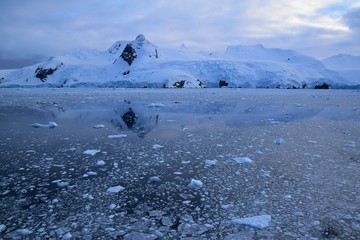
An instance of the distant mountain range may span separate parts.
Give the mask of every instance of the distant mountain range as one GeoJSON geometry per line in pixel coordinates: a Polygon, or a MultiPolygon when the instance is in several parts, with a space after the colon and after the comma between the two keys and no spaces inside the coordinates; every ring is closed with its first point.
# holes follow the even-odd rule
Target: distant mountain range
{"type": "Polygon", "coordinates": [[[228,47],[224,53],[217,53],[193,52],[182,46],[176,49],[163,49],[149,42],[141,33],[134,41],[119,41],[115,43],[105,52],[93,51],[80,51],[63,56],[52,57],[44,62],[17,70],[0,72],[0,87],[97,87],[176,88],[187,87],[191,88],[210,87],[274,88],[360,88],[360,57],[345,55],[338,55],[326,59],[322,62],[311,57],[303,55],[291,50],[265,48],[261,45],[244,46],[240,45],[228,47]]]}

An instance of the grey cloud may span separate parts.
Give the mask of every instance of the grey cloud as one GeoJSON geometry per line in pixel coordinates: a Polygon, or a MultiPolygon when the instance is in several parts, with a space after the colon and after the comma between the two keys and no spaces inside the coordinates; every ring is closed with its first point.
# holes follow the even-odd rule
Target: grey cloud
{"type": "Polygon", "coordinates": [[[343,18],[346,24],[352,29],[356,31],[360,31],[360,7],[358,8],[352,9],[346,13],[344,14],[343,18]]]}

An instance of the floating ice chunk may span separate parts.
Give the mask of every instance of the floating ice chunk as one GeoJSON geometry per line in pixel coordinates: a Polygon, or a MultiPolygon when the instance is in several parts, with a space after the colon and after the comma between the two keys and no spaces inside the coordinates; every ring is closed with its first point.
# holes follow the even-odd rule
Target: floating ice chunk
{"type": "Polygon", "coordinates": [[[4,224],[0,224],[0,233],[5,231],[6,230],[6,226],[4,224]]]}
{"type": "Polygon", "coordinates": [[[51,121],[47,124],[45,124],[35,123],[31,125],[32,127],[37,128],[43,127],[46,128],[54,128],[58,126],[58,124],[54,122],[51,122],[51,121]]]}
{"type": "Polygon", "coordinates": [[[93,149],[90,149],[85,151],[84,150],[83,154],[94,156],[96,154],[100,152],[100,150],[93,149]]]}
{"type": "Polygon", "coordinates": [[[63,235],[62,239],[64,240],[68,240],[72,238],[72,234],[69,232],[68,232],[64,235],[63,235]]]}
{"type": "Polygon", "coordinates": [[[117,206],[117,205],[113,203],[109,205],[109,209],[112,210],[116,208],[117,206]]]}
{"type": "Polygon", "coordinates": [[[254,161],[247,157],[236,157],[232,159],[237,163],[242,164],[250,163],[251,165],[253,162],[254,161]]]}
{"type": "Polygon", "coordinates": [[[285,141],[281,138],[274,140],[274,143],[278,145],[280,145],[284,143],[285,141]]]}
{"type": "Polygon", "coordinates": [[[152,147],[153,150],[155,150],[163,148],[164,146],[158,144],[154,144],[152,147]]]}
{"type": "Polygon", "coordinates": [[[56,180],[52,181],[52,183],[56,183],[58,187],[63,188],[69,185],[69,183],[61,180],[59,179],[60,180],[56,180]]]}
{"type": "Polygon", "coordinates": [[[98,124],[96,125],[94,125],[93,128],[96,129],[104,128],[105,126],[106,125],[98,124]]]}
{"type": "Polygon", "coordinates": [[[58,124],[54,122],[51,122],[51,120],[48,124],[49,129],[50,128],[54,128],[58,126],[58,124]]]}
{"type": "Polygon", "coordinates": [[[92,200],[95,198],[90,194],[86,193],[87,194],[84,194],[83,193],[82,198],[92,200]]]}
{"type": "Polygon", "coordinates": [[[316,144],[318,142],[313,140],[308,140],[307,142],[309,143],[316,144]]]}
{"type": "Polygon", "coordinates": [[[152,176],[154,177],[150,177],[149,182],[149,183],[153,183],[160,182],[161,181],[159,177],[157,176],[152,176]]]}
{"type": "Polygon", "coordinates": [[[165,105],[161,103],[152,103],[148,105],[146,106],[148,107],[165,107],[165,105]]]}
{"type": "Polygon", "coordinates": [[[205,160],[205,165],[208,166],[212,166],[216,165],[218,161],[216,160],[205,160]]]}
{"type": "Polygon", "coordinates": [[[111,187],[107,189],[107,192],[114,193],[118,193],[126,189],[120,185],[112,187],[111,187]]]}
{"type": "Polygon", "coordinates": [[[31,234],[32,232],[31,230],[27,229],[23,228],[25,229],[18,229],[13,232],[12,235],[19,236],[25,236],[31,234]]]}
{"type": "Polygon", "coordinates": [[[98,160],[96,163],[97,166],[104,166],[105,164],[106,163],[102,160],[98,160]]]}
{"type": "Polygon", "coordinates": [[[111,139],[118,139],[125,138],[128,136],[125,134],[118,134],[114,135],[108,135],[108,138],[111,139]]]}
{"type": "Polygon", "coordinates": [[[97,176],[97,173],[95,172],[90,171],[88,172],[87,173],[83,175],[83,177],[96,176],[97,176]]]}
{"type": "Polygon", "coordinates": [[[52,157],[46,157],[45,160],[50,161],[54,160],[54,158],[52,157]]]}
{"type": "Polygon", "coordinates": [[[245,225],[257,228],[262,229],[269,226],[269,222],[271,221],[271,216],[269,215],[258,215],[260,216],[256,216],[244,218],[235,219],[231,220],[231,223],[236,224],[245,225]]]}
{"type": "Polygon", "coordinates": [[[194,189],[200,189],[203,185],[203,184],[200,180],[192,179],[191,179],[190,183],[188,185],[189,188],[194,189]]]}

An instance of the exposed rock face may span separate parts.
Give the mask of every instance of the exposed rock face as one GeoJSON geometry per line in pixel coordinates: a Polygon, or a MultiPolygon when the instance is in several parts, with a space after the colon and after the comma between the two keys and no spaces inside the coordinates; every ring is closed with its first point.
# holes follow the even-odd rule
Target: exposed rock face
{"type": "Polygon", "coordinates": [[[219,87],[222,88],[223,87],[227,87],[228,85],[228,83],[224,80],[220,80],[219,83],[219,87]]]}
{"type": "Polygon", "coordinates": [[[331,86],[326,83],[324,83],[322,84],[317,85],[313,88],[318,89],[329,89],[330,87],[331,86]]]}
{"type": "Polygon", "coordinates": [[[135,50],[132,46],[131,44],[127,44],[121,55],[121,58],[129,64],[130,67],[131,65],[136,58],[137,58],[137,54],[135,50]]]}
{"type": "Polygon", "coordinates": [[[179,88],[183,88],[185,84],[185,80],[180,80],[182,81],[178,81],[173,84],[174,87],[179,88]]]}
{"type": "Polygon", "coordinates": [[[35,77],[40,79],[43,82],[45,82],[47,77],[50,75],[51,75],[63,65],[63,63],[61,63],[54,68],[44,68],[38,67],[35,71],[35,77]]]}

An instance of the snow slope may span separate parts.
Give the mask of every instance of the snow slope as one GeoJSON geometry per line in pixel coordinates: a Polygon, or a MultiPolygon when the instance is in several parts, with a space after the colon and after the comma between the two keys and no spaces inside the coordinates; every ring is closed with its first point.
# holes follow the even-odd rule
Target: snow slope
{"type": "Polygon", "coordinates": [[[319,61],[315,59],[290,50],[276,49],[268,49],[261,45],[245,46],[240,45],[228,47],[224,53],[213,54],[201,52],[193,52],[184,47],[173,49],[162,49],[148,41],[141,33],[134,41],[119,41],[115,43],[105,52],[93,51],[81,51],[63,56],[53,57],[44,62],[11,72],[4,77],[0,83],[1,87],[137,87],[188,87],[193,88],[226,86],[230,87],[269,88],[314,88],[319,86],[336,88],[345,86],[358,85],[359,83],[352,81],[347,81],[336,72],[328,69],[319,61]]]}
{"type": "Polygon", "coordinates": [[[324,65],[328,68],[337,71],[343,78],[347,80],[349,84],[347,85],[355,85],[360,86],[360,56],[355,56],[344,54],[338,54],[340,55],[332,56],[323,60],[324,65]]]}

